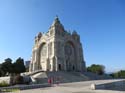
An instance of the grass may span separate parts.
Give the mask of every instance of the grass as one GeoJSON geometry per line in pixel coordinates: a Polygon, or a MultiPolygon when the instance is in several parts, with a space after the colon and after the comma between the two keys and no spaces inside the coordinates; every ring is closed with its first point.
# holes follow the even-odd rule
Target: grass
{"type": "Polygon", "coordinates": [[[9,92],[17,92],[21,90],[19,89],[2,89],[0,92],[6,92],[4,93],[9,92]]]}
{"type": "Polygon", "coordinates": [[[6,82],[6,81],[2,81],[0,84],[0,87],[6,87],[10,85],[6,82]]]}
{"type": "MultiPolygon", "coordinates": [[[[21,90],[16,88],[14,89],[1,89],[0,92],[1,93],[1,92],[6,93],[7,92],[11,92],[11,93],[20,91],[21,90]]],[[[10,86],[6,81],[2,81],[0,84],[0,87],[6,87],[10,86]]]]}

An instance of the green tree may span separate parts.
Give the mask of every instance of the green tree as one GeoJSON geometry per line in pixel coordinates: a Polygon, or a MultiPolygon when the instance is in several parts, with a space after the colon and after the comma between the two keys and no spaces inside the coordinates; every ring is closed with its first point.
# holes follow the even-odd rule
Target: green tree
{"type": "Polygon", "coordinates": [[[12,60],[9,58],[5,59],[5,60],[1,65],[0,69],[2,70],[4,76],[5,75],[8,73],[9,75],[11,73],[13,68],[12,67],[12,60]]]}
{"type": "Polygon", "coordinates": [[[122,70],[118,72],[118,74],[120,78],[125,78],[125,70],[122,70]]]}
{"type": "Polygon", "coordinates": [[[15,61],[17,62],[13,63],[14,71],[16,74],[19,74],[26,71],[25,65],[24,64],[24,60],[20,57],[15,61]]]}
{"type": "Polygon", "coordinates": [[[87,71],[95,73],[99,75],[103,75],[105,73],[104,69],[106,68],[102,65],[92,64],[91,66],[87,68],[87,71]]]}
{"type": "Polygon", "coordinates": [[[2,76],[2,72],[1,65],[0,63],[0,78],[2,76]]]}
{"type": "Polygon", "coordinates": [[[110,74],[110,76],[112,76],[114,78],[125,78],[125,70],[120,70],[120,71],[110,74]]]}

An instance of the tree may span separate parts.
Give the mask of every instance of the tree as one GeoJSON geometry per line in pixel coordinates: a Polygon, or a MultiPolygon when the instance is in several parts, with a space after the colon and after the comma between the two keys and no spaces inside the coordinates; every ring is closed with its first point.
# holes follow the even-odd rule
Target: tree
{"type": "Polygon", "coordinates": [[[106,68],[102,65],[100,65],[92,64],[91,66],[87,68],[87,71],[95,73],[99,75],[103,75],[105,73],[104,69],[106,68]]]}
{"type": "Polygon", "coordinates": [[[120,70],[120,71],[110,74],[110,76],[112,76],[114,78],[125,78],[125,70],[120,70]]]}
{"type": "Polygon", "coordinates": [[[2,72],[1,65],[0,63],[0,78],[2,76],[2,72]]]}
{"type": "Polygon", "coordinates": [[[118,72],[118,74],[120,78],[125,78],[125,70],[122,70],[118,72]]]}
{"type": "Polygon", "coordinates": [[[6,75],[7,73],[10,74],[11,73],[13,68],[12,67],[12,60],[9,58],[5,59],[5,60],[1,65],[1,70],[3,71],[3,75],[6,75]]]}
{"type": "Polygon", "coordinates": [[[20,57],[15,61],[17,62],[13,63],[13,65],[15,73],[19,74],[26,71],[25,65],[24,64],[24,60],[20,57]]]}

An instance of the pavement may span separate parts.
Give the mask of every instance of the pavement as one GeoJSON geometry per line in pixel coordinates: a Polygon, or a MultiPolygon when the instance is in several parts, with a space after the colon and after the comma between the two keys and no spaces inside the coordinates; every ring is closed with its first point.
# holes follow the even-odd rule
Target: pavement
{"type": "Polygon", "coordinates": [[[115,82],[119,80],[96,80],[94,81],[86,81],[80,82],[66,83],[60,84],[58,85],[54,84],[56,85],[52,85],[52,87],[41,88],[35,89],[26,90],[22,90],[19,92],[16,93],[125,93],[125,91],[111,90],[92,90],[90,89],[90,85],[94,83],[95,84],[102,84],[106,83],[115,82]]]}

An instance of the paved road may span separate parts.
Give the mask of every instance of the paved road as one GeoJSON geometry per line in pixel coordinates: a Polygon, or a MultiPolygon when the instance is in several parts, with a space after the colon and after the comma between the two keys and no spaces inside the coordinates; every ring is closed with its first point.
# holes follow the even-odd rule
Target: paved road
{"type": "Polygon", "coordinates": [[[119,91],[105,90],[92,90],[90,89],[90,85],[93,83],[98,84],[107,83],[115,81],[118,81],[116,80],[100,80],[96,81],[88,81],[80,82],[72,83],[68,83],[57,85],[55,85],[51,87],[41,88],[38,89],[24,90],[17,93],[125,93],[125,91],[119,91]]]}

